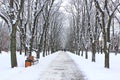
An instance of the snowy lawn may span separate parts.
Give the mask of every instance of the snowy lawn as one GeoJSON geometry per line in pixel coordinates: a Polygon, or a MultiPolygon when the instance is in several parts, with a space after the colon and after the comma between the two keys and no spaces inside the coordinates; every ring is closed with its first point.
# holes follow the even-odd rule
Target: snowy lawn
{"type": "MultiPolygon", "coordinates": [[[[1,55],[0,53],[0,80],[27,80],[25,79],[30,80],[38,80],[40,79],[40,75],[45,71],[50,64],[61,51],[60,51],[53,54],[52,54],[44,58],[42,57],[39,61],[39,63],[30,67],[25,68],[24,66],[26,57],[23,55],[25,54],[21,55],[20,56],[18,52],[17,55],[18,67],[14,68],[11,68],[10,65],[10,55],[8,51],[8,53],[4,52],[3,51],[1,55]]],[[[88,80],[120,80],[120,54],[116,56],[112,53],[110,55],[110,69],[108,69],[104,68],[104,54],[96,54],[96,62],[91,62],[91,52],[87,53],[89,54],[89,59],[87,59],[87,60],[83,57],[78,56],[69,52],[67,52],[70,56],[75,62],[80,70],[81,70],[88,80]]]]}
{"type": "Polygon", "coordinates": [[[44,58],[42,57],[39,61],[39,63],[35,65],[33,65],[30,67],[25,68],[24,66],[26,57],[25,57],[23,53],[23,55],[19,55],[19,53],[17,53],[17,55],[18,67],[14,68],[11,68],[10,65],[10,55],[8,51],[8,53],[4,52],[3,51],[1,55],[0,53],[0,80],[27,80],[25,79],[30,80],[38,80],[40,76],[49,65],[52,61],[57,55],[59,53],[60,53],[60,51],[58,52],[54,53],[56,54],[52,54],[44,58]]]}
{"type": "Polygon", "coordinates": [[[120,55],[119,53],[116,57],[114,53],[110,53],[110,69],[108,69],[104,68],[104,54],[96,54],[96,60],[95,64],[94,62],[91,62],[91,52],[87,53],[89,54],[89,59],[85,59],[84,57],[78,56],[69,52],[67,52],[75,62],[79,68],[79,69],[83,71],[83,73],[87,76],[88,80],[120,80],[120,55]]]}

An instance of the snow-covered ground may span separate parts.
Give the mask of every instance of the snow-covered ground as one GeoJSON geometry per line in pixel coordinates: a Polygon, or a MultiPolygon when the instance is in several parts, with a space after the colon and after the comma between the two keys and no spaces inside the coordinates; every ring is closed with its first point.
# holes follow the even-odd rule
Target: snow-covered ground
{"type": "MultiPolygon", "coordinates": [[[[25,68],[24,66],[26,57],[25,58],[23,53],[23,55],[19,55],[19,53],[17,53],[18,67],[14,68],[11,68],[10,65],[10,55],[8,51],[8,53],[4,52],[3,51],[1,55],[0,53],[0,80],[27,80],[25,79],[30,80],[37,80],[41,79],[39,78],[41,74],[45,72],[47,68],[50,64],[57,56],[58,54],[62,52],[63,51],[59,51],[44,58],[42,57],[39,61],[39,63],[34,65],[30,67],[25,68]]],[[[88,79],[89,80],[120,80],[120,54],[116,56],[115,55],[111,53],[110,56],[110,69],[108,69],[104,68],[104,54],[96,54],[96,62],[91,62],[91,54],[89,51],[89,59],[87,59],[87,60],[83,57],[78,56],[69,52],[67,52],[70,56],[72,58],[83,73],[88,79]]]]}
{"type": "Polygon", "coordinates": [[[18,67],[12,69],[11,67],[10,69],[10,55],[8,51],[8,53],[4,52],[3,51],[1,55],[0,53],[0,80],[27,80],[25,79],[30,80],[38,80],[40,75],[41,74],[43,73],[45,69],[49,66],[52,60],[56,57],[59,52],[57,52],[54,54],[52,54],[44,58],[42,57],[39,61],[39,63],[34,65],[30,67],[25,68],[24,66],[26,57],[25,58],[23,53],[23,55],[19,55],[19,53],[17,53],[18,67]]]}
{"type": "Polygon", "coordinates": [[[87,80],[85,78],[86,76],[82,74],[82,73],[76,65],[74,61],[73,61],[69,55],[64,52],[61,52],[54,60],[49,66],[46,70],[42,75],[39,76],[41,76],[39,80],[87,80]]]}
{"type": "Polygon", "coordinates": [[[120,54],[117,55],[117,57],[114,53],[110,53],[110,69],[108,69],[104,68],[104,54],[96,54],[96,62],[91,62],[91,52],[87,53],[89,54],[89,59],[85,59],[85,57],[81,57],[70,53],[71,52],[66,52],[71,56],[72,60],[73,58],[75,62],[78,66],[83,72],[86,76],[87,76],[88,80],[120,80],[120,54]]]}

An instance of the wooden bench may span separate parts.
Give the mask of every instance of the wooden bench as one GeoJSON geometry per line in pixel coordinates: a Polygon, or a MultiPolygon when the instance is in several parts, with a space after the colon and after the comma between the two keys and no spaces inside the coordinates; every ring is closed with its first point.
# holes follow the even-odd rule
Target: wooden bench
{"type": "Polygon", "coordinates": [[[27,67],[35,64],[39,62],[39,60],[37,58],[36,60],[34,56],[30,56],[30,58],[29,56],[25,62],[25,67],[27,67]]]}
{"type": "Polygon", "coordinates": [[[27,59],[30,60],[33,65],[34,65],[34,64],[39,62],[40,61],[33,56],[31,56],[27,59]]]}

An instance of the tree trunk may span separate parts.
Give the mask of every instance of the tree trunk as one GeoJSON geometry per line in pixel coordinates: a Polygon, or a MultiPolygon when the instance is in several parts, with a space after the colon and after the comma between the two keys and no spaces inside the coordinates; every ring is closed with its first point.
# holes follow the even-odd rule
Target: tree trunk
{"type": "Polygon", "coordinates": [[[105,67],[105,68],[109,68],[109,45],[108,47],[109,43],[107,42],[106,33],[104,33],[104,46],[103,50],[105,55],[105,65],[104,63],[105,67]]]}
{"type": "Polygon", "coordinates": [[[11,52],[11,66],[12,68],[17,66],[16,51],[16,28],[18,28],[14,25],[12,25],[12,29],[11,38],[11,48],[10,46],[11,52]]]}
{"type": "MultiPolygon", "coordinates": [[[[11,49],[11,66],[12,68],[17,66],[17,62],[16,53],[16,35],[17,27],[17,23],[13,24],[12,20],[11,23],[12,31],[10,36],[11,38],[10,51],[11,49]]],[[[9,15],[10,19],[13,20],[14,20],[15,17],[14,12],[15,11],[11,11],[11,15],[9,15]]],[[[13,5],[14,1],[15,0],[10,0],[10,4],[9,2],[10,6],[10,8],[13,9],[14,7],[13,8],[14,3],[13,5]]]]}
{"type": "Polygon", "coordinates": [[[22,35],[20,33],[20,55],[22,55],[22,35]]]}
{"type": "Polygon", "coordinates": [[[44,31],[45,31],[43,27],[43,32],[41,36],[40,41],[38,47],[37,56],[38,60],[40,57],[40,53],[42,49],[43,41],[44,31]]]}
{"type": "Polygon", "coordinates": [[[106,37],[107,38],[105,38],[107,43],[105,45],[106,48],[104,49],[105,57],[105,68],[109,68],[109,55],[110,43],[110,26],[112,17],[110,15],[107,28],[106,37]]]}
{"type": "Polygon", "coordinates": [[[82,49],[81,52],[82,50],[81,56],[83,56],[83,47],[82,49]]]}
{"type": "Polygon", "coordinates": [[[80,48],[78,51],[78,55],[80,56],[80,48]]]}
{"type": "Polygon", "coordinates": [[[96,52],[95,43],[92,43],[92,62],[95,62],[95,54],[96,52]]]}
{"type": "Polygon", "coordinates": [[[101,53],[102,55],[103,52],[102,47],[100,47],[101,53]]]}
{"type": "Polygon", "coordinates": [[[0,41],[1,45],[0,43],[0,54],[2,50],[2,45],[1,47],[2,43],[1,42],[3,41],[0,41]]]}
{"type": "Polygon", "coordinates": [[[85,53],[85,59],[88,59],[88,48],[84,49],[86,50],[85,53]]]}
{"type": "Polygon", "coordinates": [[[45,30],[45,35],[44,46],[43,53],[43,57],[47,56],[46,55],[46,32],[45,30]]]}
{"type": "Polygon", "coordinates": [[[105,55],[105,62],[104,60],[105,64],[104,62],[105,66],[103,67],[108,68],[109,68],[109,53],[106,51],[104,51],[105,55]]]}

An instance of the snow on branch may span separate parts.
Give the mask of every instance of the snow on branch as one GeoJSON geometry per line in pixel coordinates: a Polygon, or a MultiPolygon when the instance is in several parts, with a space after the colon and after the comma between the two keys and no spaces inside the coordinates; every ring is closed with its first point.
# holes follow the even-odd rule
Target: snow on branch
{"type": "Polygon", "coordinates": [[[99,1],[94,0],[95,4],[95,5],[99,10],[102,14],[103,12],[103,11],[100,6],[98,2],[99,1]]]}
{"type": "Polygon", "coordinates": [[[0,16],[4,21],[5,19],[5,21],[8,25],[10,28],[12,26],[9,18],[7,15],[4,15],[6,14],[0,11],[0,16]]]}
{"type": "MultiPolygon", "coordinates": [[[[111,0],[112,3],[114,7],[116,6],[113,1],[114,0],[111,0]]],[[[120,11],[117,7],[117,10],[120,14],[120,11]]]]}
{"type": "Polygon", "coordinates": [[[112,16],[114,15],[114,13],[120,5],[120,2],[114,9],[114,11],[109,15],[112,16]]]}
{"type": "Polygon", "coordinates": [[[19,4],[17,0],[14,0],[15,4],[17,8],[18,11],[20,8],[19,4]]]}
{"type": "Polygon", "coordinates": [[[47,2],[47,0],[45,2],[39,11],[36,13],[35,18],[37,18],[43,10],[47,2]]]}

